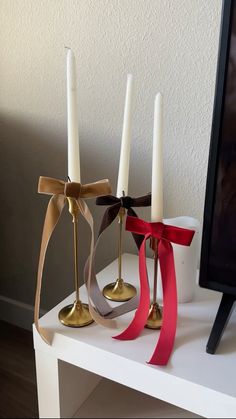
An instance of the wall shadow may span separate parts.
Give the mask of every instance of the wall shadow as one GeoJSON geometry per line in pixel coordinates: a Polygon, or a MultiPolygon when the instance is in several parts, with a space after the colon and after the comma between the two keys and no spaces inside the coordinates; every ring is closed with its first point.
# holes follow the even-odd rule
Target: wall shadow
{"type": "MultiPolygon", "coordinates": [[[[38,179],[40,175],[55,177],[66,180],[67,174],[67,155],[66,132],[58,128],[57,132],[50,128],[50,120],[46,124],[42,121],[32,122],[31,118],[1,115],[1,158],[0,173],[2,193],[2,204],[0,208],[0,229],[1,233],[0,250],[1,271],[0,276],[0,295],[25,303],[33,305],[35,292],[38,259],[44,218],[49,196],[37,194],[38,179]]],[[[70,215],[65,209],[50,243],[46,259],[42,295],[42,307],[48,309],[56,304],[74,290],[73,277],[72,226],[70,215]]],[[[117,170],[118,170],[120,139],[117,138],[117,150],[113,151],[113,159],[103,161],[102,144],[108,143],[97,133],[94,137],[94,149],[90,148],[89,144],[84,143],[81,148],[81,170],[83,183],[105,178],[110,178],[114,195],[116,192],[117,170]]],[[[101,270],[117,256],[117,226],[115,222],[105,234],[98,249],[96,261],[96,267],[97,271],[101,270]]],[[[79,262],[81,283],[83,279],[83,267],[89,251],[90,235],[89,228],[81,218],[79,225],[79,262]]],[[[96,207],[94,200],[87,201],[94,216],[96,235],[104,211],[103,207],[96,207]]],[[[130,233],[125,235],[124,251],[137,252],[130,233]]],[[[148,217],[148,208],[138,212],[141,216],[148,217]]],[[[85,138],[92,133],[83,132],[81,136],[85,138]]],[[[146,188],[139,194],[148,192],[146,188]]],[[[135,179],[139,181],[140,172],[135,179]]]]}

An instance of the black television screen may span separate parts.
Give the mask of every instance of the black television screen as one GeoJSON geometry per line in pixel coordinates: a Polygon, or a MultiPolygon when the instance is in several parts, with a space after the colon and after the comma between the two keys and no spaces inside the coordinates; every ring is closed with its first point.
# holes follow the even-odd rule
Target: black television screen
{"type": "Polygon", "coordinates": [[[236,0],[225,0],[222,15],[221,37],[219,47],[218,66],[212,127],[211,144],[209,158],[205,204],[200,273],[200,286],[220,291],[224,293],[236,295],[236,0]]]}

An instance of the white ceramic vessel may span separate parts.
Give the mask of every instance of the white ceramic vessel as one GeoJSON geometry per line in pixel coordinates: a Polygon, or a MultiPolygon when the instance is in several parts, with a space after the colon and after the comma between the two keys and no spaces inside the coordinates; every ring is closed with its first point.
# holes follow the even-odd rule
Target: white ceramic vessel
{"type": "MultiPolygon", "coordinates": [[[[196,281],[196,277],[199,259],[199,248],[200,224],[198,220],[192,217],[186,216],[182,216],[174,218],[164,219],[164,223],[168,225],[172,225],[180,227],[187,228],[195,230],[195,234],[192,241],[191,245],[188,247],[180,245],[172,244],[174,252],[175,266],[177,287],[178,299],[178,303],[185,303],[189,302],[193,300],[196,281]]],[[[162,300],[162,291],[160,270],[159,268],[158,275],[158,298],[162,300]]]]}

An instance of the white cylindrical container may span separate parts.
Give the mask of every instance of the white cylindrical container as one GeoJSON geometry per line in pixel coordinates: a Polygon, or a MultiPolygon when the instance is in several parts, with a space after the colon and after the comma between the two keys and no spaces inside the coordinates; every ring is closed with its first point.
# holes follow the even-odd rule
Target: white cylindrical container
{"type": "MultiPolygon", "coordinates": [[[[178,299],[178,303],[186,303],[192,301],[194,296],[194,292],[196,287],[196,280],[200,249],[199,248],[200,222],[196,219],[191,217],[185,216],[173,218],[163,220],[164,224],[196,230],[191,244],[189,247],[175,244],[172,244],[174,253],[175,265],[177,287],[178,299]]],[[[160,270],[158,266],[158,298],[162,299],[162,290],[160,270]]]]}

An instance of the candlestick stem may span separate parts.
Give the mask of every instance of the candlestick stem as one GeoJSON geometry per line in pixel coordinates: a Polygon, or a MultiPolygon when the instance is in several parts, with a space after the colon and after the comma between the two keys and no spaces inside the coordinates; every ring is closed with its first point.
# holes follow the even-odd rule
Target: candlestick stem
{"type": "Polygon", "coordinates": [[[74,303],[63,308],[59,313],[59,319],[62,324],[69,327],[82,327],[91,324],[93,320],[90,314],[88,305],[81,302],[79,292],[79,280],[78,257],[78,228],[79,208],[77,202],[74,198],[68,198],[69,207],[69,211],[72,216],[73,228],[73,238],[74,260],[74,276],[75,290],[76,298],[74,303]]]}
{"type": "Polygon", "coordinates": [[[153,304],[156,304],[157,302],[157,284],[158,268],[158,254],[157,249],[154,253],[154,280],[153,297],[153,304]]]}
{"type": "Polygon", "coordinates": [[[122,212],[120,209],[118,216],[119,231],[118,248],[118,280],[122,280],[122,251],[123,233],[123,218],[125,213],[122,207],[122,212]]]}
{"type": "Polygon", "coordinates": [[[103,295],[108,299],[112,301],[122,302],[127,301],[134,297],[136,294],[136,288],[132,285],[123,281],[122,276],[122,254],[123,232],[123,221],[125,214],[125,209],[121,206],[118,216],[119,235],[118,238],[118,279],[114,282],[111,283],[104,287],[103,291],[103,295]]]}
{"type": "Polygon", "coordinates": [[[159,305],[157,301],[157,288],[158,266],[158,240],[154,238],[151,238],[150,248],[151,247],[152,248],[154,255],[154,275],[153,296],[153,300],[149,310],[149,313],[146,325],[145,327],[151,329],[160,329],[162,325],[162,310],[159,305]]]}
{"type": "Polygon", "coordinates": [[[78,259],[78,229],[79,209],[76,200],[72,198],[68,198],[69,207],[69,211],[72,216],[73,228],[73,239],[74,259],[74,278],[76,297],[76,301],[79,302],[79,280],[78,259]]]}
{"type": "Polygon", "coordinates": [[[74,273],[75,285],[76,297],[76,301],[79,301],[80,297],[79,296],[79,281],[78,262],[78,219],[76,218],[77,219],[73,219],[73,229],[74,247],[74,273]]]}

